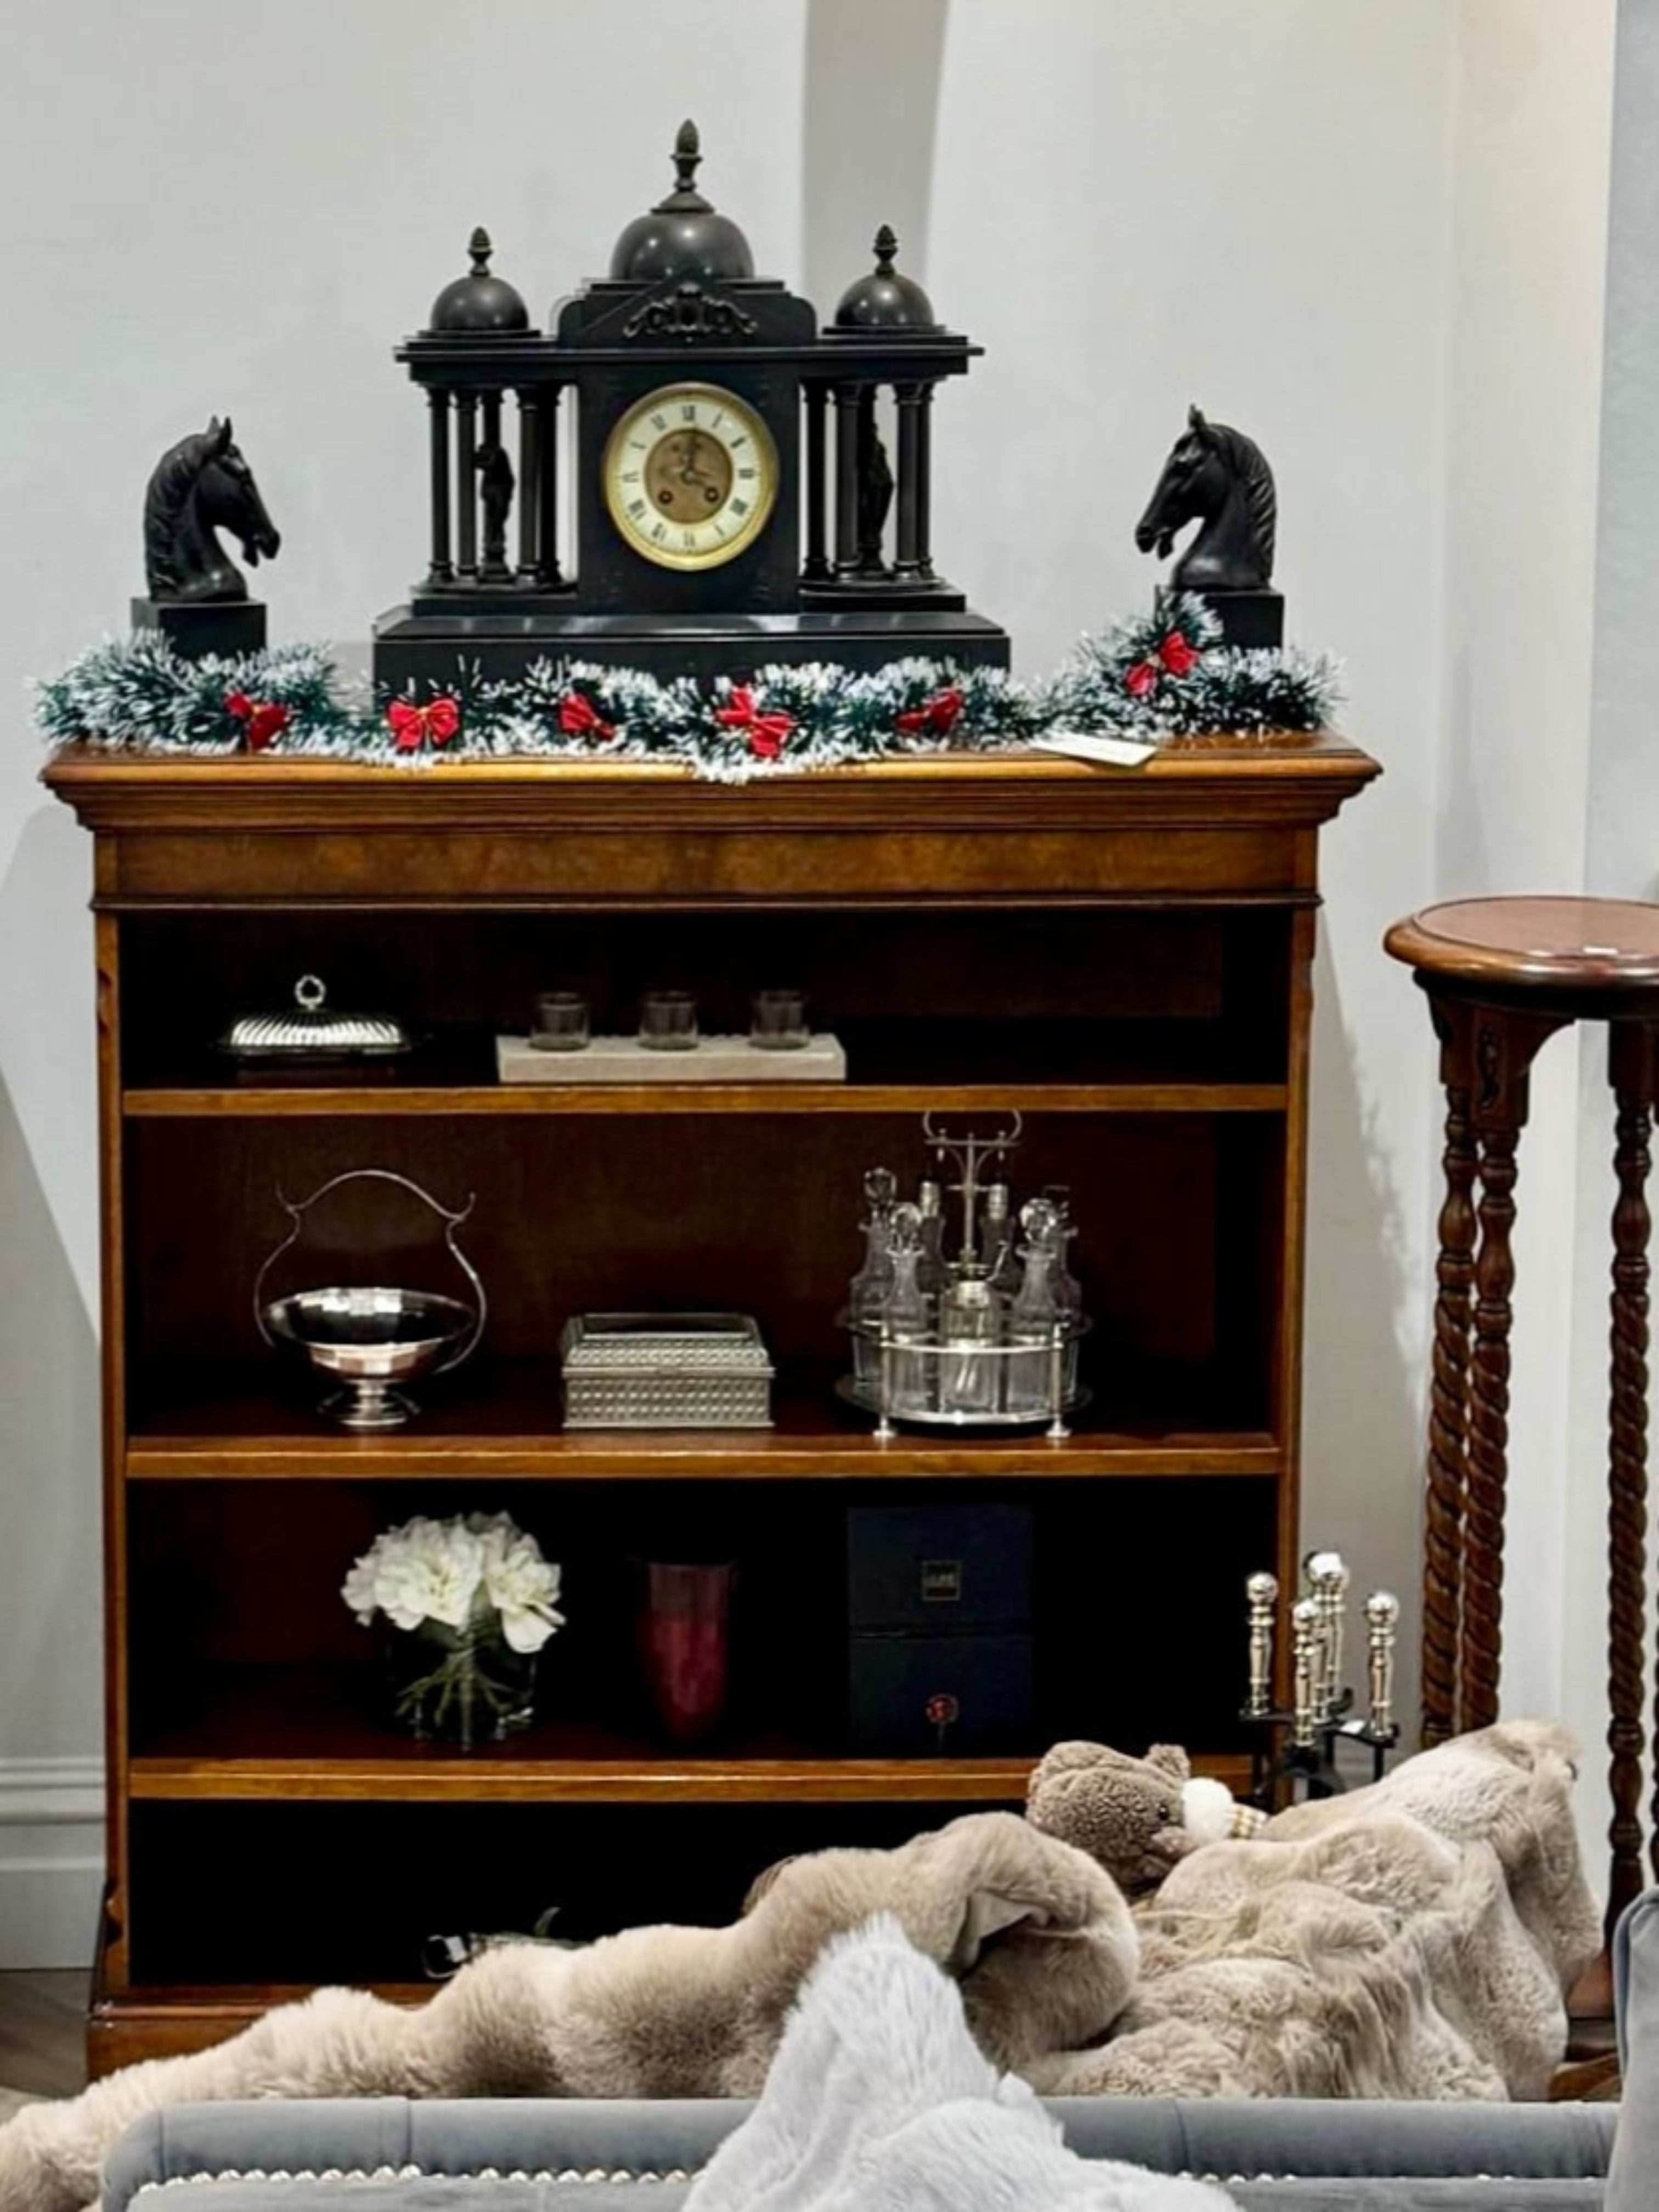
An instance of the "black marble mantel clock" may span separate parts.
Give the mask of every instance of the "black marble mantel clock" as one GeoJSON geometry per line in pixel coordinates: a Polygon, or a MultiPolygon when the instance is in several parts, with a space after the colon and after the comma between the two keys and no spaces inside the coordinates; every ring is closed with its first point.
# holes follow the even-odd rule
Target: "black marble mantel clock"
{"type": "Polygon", "coordinates": [[[568,657],[672,676],[742,675],[764,661],[834,660],[866,669],[911,653],[1006,666],[1009,638],[934,570],[930,538],[930,407],[940,380],[962,374],[981,349],[939,325],[923,289],[894,267],[897,242],[884,227],[876,238],[876,268],[852,285],[822,331],[810,302],[755,273],[744,234],[696,188],[698,133],[689,122],[679,131],[675,191],[621,233],[607,277],[589,283],[556,308],[546,336],[533,331],[520,294],[489,270],[489,239],[474,233],[471,270],[440,293],[428,329],[397,350],[429,401],[431,555],[426,579],[374,628],[377,681],[453,680],[459,660],[476,662],[487,678],[516,678],[536,659],[568,657]],[[881,430],[891,392],[892,459],[881,430]]]}

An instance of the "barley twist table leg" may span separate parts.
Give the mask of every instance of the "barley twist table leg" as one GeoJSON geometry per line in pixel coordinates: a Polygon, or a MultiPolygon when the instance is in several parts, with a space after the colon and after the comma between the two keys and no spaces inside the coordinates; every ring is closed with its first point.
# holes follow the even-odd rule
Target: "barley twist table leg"
{"type": "Polygon", "coordinates": [[[1501,1650],[1502,1577],[1514,1268],[1511,1245],[1519,1121],[1492,1114],[1482,1131],[1480,1167],[1480,1243],[1476,1259],[1460,1667],[1459,1731],[1488,1725],[1498,1718],[1501,1650]]]}
{"type": "Polygon", "coordinates": [[[1643,1887],[1641,1810],[1646,1635],[1647,1416],[1650,1214],[1646,1195],[1654,1096],[1653,1031],[1642,1025],[1614,1023],[1609,1031],[1609,1072],[1616,1103],[1615,1171],[1618,1190],[1613,1217],[1609,1489],[1608,1678],[1611,1821],[1607,1931],[1643,1887]]]}
{"type": "Polygon", "coordinates": [[[1425,1747],[1443,1740],[1455,1731],[1469,1416],[1470,1334],[1476,1224],[1473,1192],[1477,1161],[1469,1119],[1470,1097],[1467,1086],[1448,1086],[1444,1157],[1445,1196],[1440,1214],[1429,1435],[1429,1458],[1425,1538],[1422,1664],[1422,1741],[1425,1747]]]}

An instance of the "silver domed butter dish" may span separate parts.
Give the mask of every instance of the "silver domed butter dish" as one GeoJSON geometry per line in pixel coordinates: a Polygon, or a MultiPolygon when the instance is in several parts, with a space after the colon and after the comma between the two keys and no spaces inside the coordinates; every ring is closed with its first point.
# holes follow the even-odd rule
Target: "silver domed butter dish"
{"type": "Polygon", "coordinates": [[[392,1017],[341,1012],[326,1006],[326,985],[315,975],[305,975],[295,984],[293,1008],[283,1012],[245,1016],[235,1020],[219,1041],[220,1050],[244,1061],[297,1063],[322,1060],[378,1058],[404,1054],[411,1048],[411,1040],[404,1026],[392,1017]]]}

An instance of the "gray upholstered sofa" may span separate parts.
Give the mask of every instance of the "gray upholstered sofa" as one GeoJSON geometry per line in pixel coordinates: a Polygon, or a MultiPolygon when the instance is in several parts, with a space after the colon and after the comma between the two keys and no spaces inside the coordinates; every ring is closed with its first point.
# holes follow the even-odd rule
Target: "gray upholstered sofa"
{"type": "MultiPolygon", "coordinates": [[[[1615,2212],[1659,2209],[1659,1889],[1638,1901],[1621,1927],[1615,1960],[1626,2069],[1623,2106],[1182,2102],[1162,2099],[1073,2100],[1054,2106],[1077,2151],[1222,2179],[1241,2206],[1311,2212],[1615,2212]]],[[[535,2100],[420,2104],[396,2100],[193,2106],[153,2116],[131,2130],[112,2159],[104,2196],[108,2212],[547,2212],[599,2202],[672,2212],[714,2147],[750,2108],[719,2103],[594,2104],[535,2100]]]]}

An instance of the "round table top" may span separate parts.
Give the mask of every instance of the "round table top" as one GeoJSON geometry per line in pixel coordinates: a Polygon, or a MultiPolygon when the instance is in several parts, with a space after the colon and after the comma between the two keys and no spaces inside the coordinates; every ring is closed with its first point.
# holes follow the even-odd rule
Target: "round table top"
{"type": "Polygon", "coordinates": [[[1595,993],[1645,992],[1659,986],[1659,903],[1565,896],[1518,896],[1462,900],[1431,907],[1392,926],[1384,939],[1386,951],[1430,975],[1525,989],[1528,985],[1595,993]]]}

